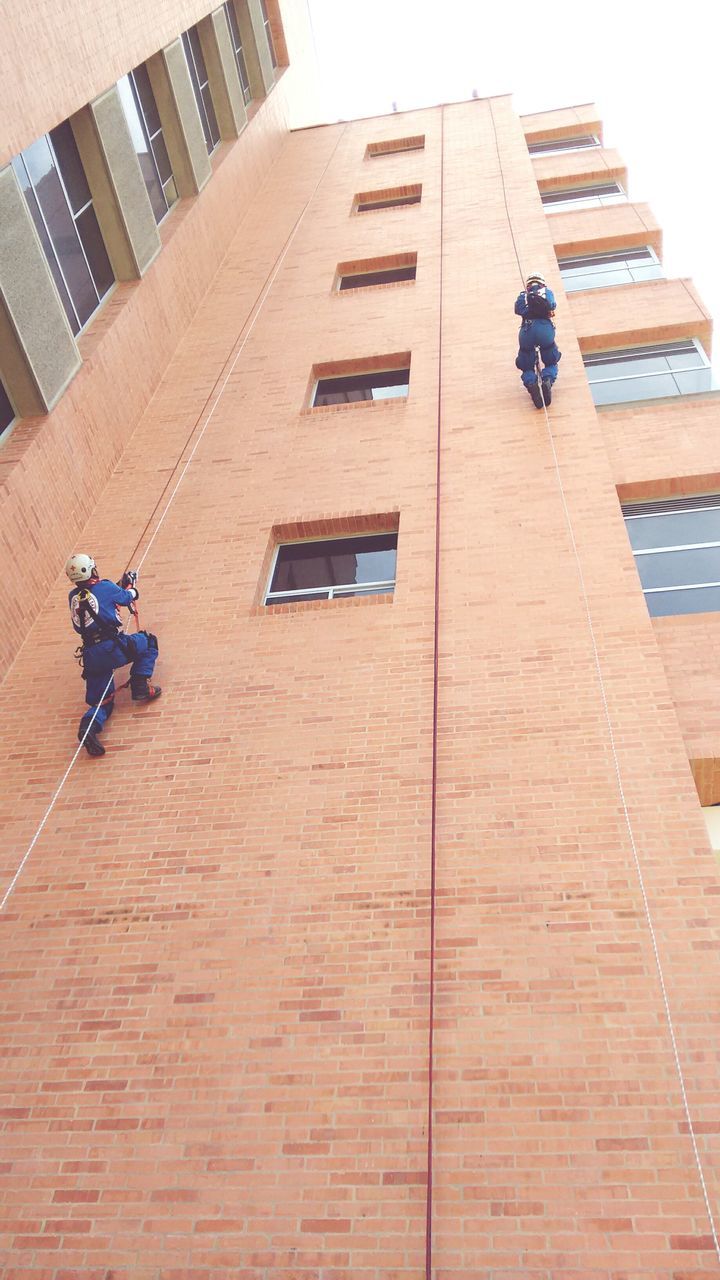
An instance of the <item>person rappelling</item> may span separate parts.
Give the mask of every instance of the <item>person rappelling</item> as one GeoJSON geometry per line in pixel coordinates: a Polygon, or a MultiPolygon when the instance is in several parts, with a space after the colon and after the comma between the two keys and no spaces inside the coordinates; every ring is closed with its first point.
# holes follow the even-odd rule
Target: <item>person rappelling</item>
{"type": "Polygon", "coordinates": [[[76,553],[66,563],[66,574],[74,586],[68,595],[72,626],[83,642],[78,652],[86,685],[86,699],[89,709],[80,720],[78,738],[92,757],[106,754],[98,737],[112,712],[115,689],[113,671],[131,662],[129,683],[133,702],[142,703],[153,701],[161,695],[161,688],[149,683],[158,655],[158,638],[145,630],[127,634],[122,627],[120,608],[125,607],[135,613],[135,602],[139,596],[136,571],[126,571],[118,583],[100,578],[94,559],[87,554],[76,553]]]}
{"type": "Polygon", "coordinates": [[[525,290],[520,293],[514,307],[515,313],[523,318],[519,332],[519,351],[515,363],[521,374],[521,378],[537,409],[550,405],[552,398],[552,388],[558,374],[557,364],[562,355],[555,342],[555,327],[552,321],[556,306],[555,298],[541,274],[533,273],[527,277],[525,290]],[[541,360],[542,364],[540,383],[537,376],[541,360]]]}

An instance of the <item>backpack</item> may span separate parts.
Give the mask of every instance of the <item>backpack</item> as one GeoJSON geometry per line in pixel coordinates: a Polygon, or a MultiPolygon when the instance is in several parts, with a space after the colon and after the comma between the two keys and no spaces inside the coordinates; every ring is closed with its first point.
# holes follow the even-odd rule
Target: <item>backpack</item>
{"type": "Polygon", "coordinates": [[[527,315],[530,319],[549,318],[552,313],[552,309],[546,297],[546,289],[543,287],[536,290],[526,290],[527,308],[527,315]]]}

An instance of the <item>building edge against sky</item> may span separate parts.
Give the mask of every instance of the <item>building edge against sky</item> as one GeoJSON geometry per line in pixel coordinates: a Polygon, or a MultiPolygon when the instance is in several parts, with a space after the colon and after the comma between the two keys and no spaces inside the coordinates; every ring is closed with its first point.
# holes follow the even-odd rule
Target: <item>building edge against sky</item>
{"type": "Polygon", "coordinates": [[[8,602],[3,614],[2,761],[6,1069],[1,1117],[5,1257],[27,1280],[182,1277],[529,1277],[716,1276],[718,869],[700,810],[720,800],[716,651],[720,490],[717,401],[707,366],[712,324],[690,281],[664,278],[661,232],[649,208],[626,200],[626,172],[591,104],[518,118],[506,96],[287,133],[293,95],[311,92],[312,44],[302,3],[241,0],[213,11],[179,0],[152,17],[124,6],[34,32],[32,14],[12,26],[4,57],[22,43],[32,94],[13,77],[1,182],[2,386],[17,418],[1,443],[8,602]],[[48,812],[70,757],[81,699],[59,570],[82,540],[109,575],[141,560],[142,622],[160,635],[162,702],[133,712],[119,696],[103,762],[80,757],[48,812]],[[519,386],[513,301],[527,269],[543,269],[559,300],[560,377],[547,422],[519,386]]]}

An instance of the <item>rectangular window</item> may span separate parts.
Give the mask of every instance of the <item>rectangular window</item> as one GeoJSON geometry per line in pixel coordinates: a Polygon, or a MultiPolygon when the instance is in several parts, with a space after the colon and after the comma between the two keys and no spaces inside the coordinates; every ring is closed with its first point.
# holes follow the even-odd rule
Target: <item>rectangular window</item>
{"type": "Polygon", "coordinates": [[[637,249],[621,249],[604,253],[558,259],[562,279],[567,292],[645,281],[664,277],[664,271],[654,252],[648,245],[637,249]]]}
{"type": "Polygon", "coordinates": [[[661,616],[720,611],[720,494],[623,505],[623,512],[640,579],[651,616],[661,616]]]}
{"type": "Polygon", "coordinates": [[[550,213],[572,208],[598,207],[627,201],[627,195],[617,182],[612,181],[605,183],[564,189],[559,191],[541,193],[542,204],[546,207],[546,212],[550,213]]]}
{"type": "Polygon", "coordinates": [[[321,377],[317,381],[312,402],[313,407],[406,397],[409,391],[410,367],[406,367],[341,374],[337,376],[321,377]]]}
{"type": "Polygon", "coordinates": [[[528,151],[533,156],[538,156],[554,154],[576,150],[597,147],[601,145],[598,137],[594,133],[572,137],[528,143],[528,151]]]}
{"type": "Polygon", "coordinates": [[[80,332],[114,282],[114,276],[94,210],[91,195],[69,122],[65,121],[33,144],[11,163],[25,197],[74,336],[80,332]]]}
{"type": "Polygon", "coordinates": [[[384,533],[288,543],[282,543],[278,546],[265,601],[265,605],[393,593],[396,573],[397,531],[384,533]]]}
{"type": "Polygon", "coordinates": [[[599,405],[683,395],[711,390],[713,386],[712,370],[700,343],[694,339],[682,339],[675,342],[584,355],[583,359],[595,404],[599,405]]]}
{"type": "Polygon", "coordinates": [[[182,33],[182,40],[194,94],[203,129],[208,154],[212,153],[220,140],[219,130],[199,35],[197,27],[195,26],[182,33]]]}
{"type": "Polygon", "coordinates": [[[337,264],[337,289],[341,291],[407,281],[414,281],[416,277],[417,263],[417,253],[411,253],[361,261],[337,264]]]}
{"type": "Polygon", "coordinates": [[[369,143],[366,149],[366,158],[371,158],[411,151],[423,150],[425,146],[425,135],[418,135],[393,140],[369,143]]]}
{"type": "Polygon", "coordinates": [[[165,144],[156,103],[146,68],[141,65],[118,82],[118,91],[155,219],[159,225],[178,195],[168,154],[165,144]]]}
{"type": "Polygon", "coordinates": [[[355,196],[354,207],[356,212],[360,213],[375,210],[417,204],[421,202],[422,188],[421,184],[414,184],[409,186],[359,193],[355,196]]]}
{"type": "Polygon", "coordinates": [[[0,379],[0,437],[14,420],[16,415],[5,387],[0,379]]]}
{"type": "Polygon", "coordinates": [[[271,57],[273,68],[277,68],[278,64],[270,24],[268,17],[265,0],[260,0],[260,2],[265,30],[266,37],[271,57]]]}
{"type": "Polygon", "coordinates": [[[235,8],[234,0],[225,0],[224,7],[229,30],[244,101],[246,107],[251,103],[252,96],[239,26],[235,8]]]}

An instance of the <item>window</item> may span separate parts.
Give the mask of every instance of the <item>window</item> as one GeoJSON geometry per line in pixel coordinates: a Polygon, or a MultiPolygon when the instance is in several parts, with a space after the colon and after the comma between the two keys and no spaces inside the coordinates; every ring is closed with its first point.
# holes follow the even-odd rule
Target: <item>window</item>
{"type": "Polygon", "coordinates": [[[651,616],[676,615],[720,610],[720,494],[624,505],[623,512],[640,579],[651,616]]]}
{"type": "Polygon", "coordinates": [[[393,593],[395,584],[397,541],[397,531],[385,533],[286,543],[278,545],[265,605],[393,593]]]}
{"type": "Polygon", "coordinates": [[[559,259],[561,275],[567,292],[664,278],[664,271],[654,252],[649,246],[635,249],[621,249],[604,253],[559,259]]]}
{"type": "Polygon", "coordinates": [[[528,151],[533,156],[549,155],[579,149],[597,147],[601,145],[598,137],[592,134],[528,143],[528,151]]]}
{"type": "Polygon", "coordinates": [[[366,158],[371,158],[411,151],[423,150],[425,146],[425,135],[420,135],[409,137],[372,143],[368,144],[366,151],[366,158]]]}
{"type": "Polygon", "coordinates": [[[208,154],[212,153],[220,139],[219,129],[210,90],[207,72],[197,27],[195,26],[182,33],[182,40],[196,102],[200,116],[208,154]]]}
{"type": "Polygon", "coordinates": [[[415,280],[417,267],[417,253],[410,253],[356,262],[351,262],[338,264],[337,272],[338,290],[342,291],[391,283],[415,280]]]}
{"type": "Polygon", "coordinates": [[[265,0],[260,0],[260,2],[268,47],[270,52],[273,68],[277,68],[278,64],[269,20],[268,18],[265,0]]]}
{"type": "Polygon", "coordinates": [[[0,379],[0,437],[14,420],[16,415],[3,382],[0,379]]]}
{"type": "Polygon", "coordinates": [[[245,106],[250,104],[252,96],[239,26],[236,12],[233,0],[225,0],[224,8],[228,25],[245,106]]]}
{"type": "Polygon", "coordinates": [[[417,204],[421,201],[422,187],[419,183],[414,185],[389,189],[360,193],[356,195],[354,205],[355,209],[358,213],[407,205],[417,204]]]}
{"type": "Polygon", "coordinates": [[[707,358],[699,342],[694,339],[683,339],[675,342],[588,354],[583,357],[594,401],[596,405],[683,395],[712,389],[712,372],[707,358]]]}
{"type": "Polygon", "coordinates": [[[542,203],[549,213],[571,208],[586,207],[596,207],[623,202],[627,200],[627,195],[616,181],[611,182],[541,193],[542,203]]]}
{"type": "Polygon", "coordinates": [[[365,370],[358,372],[351,372],[352,366],[348,366],[348,372],[336,376],[318,377],[312,401],[313,407],[406,397],[409,391],[410,369],[409,364],[404,367],[381,370],[365,370]]]}
{"type": "Polygon", "coordinates": [[[118,91],[156,222],[160,223],[178,197],[175,181],[164,139],[156,102],[146,68],[142,65],[118,81],[118,91]]]}
{"type": "Polygon", "coordinates": [[[35,142],[11,163],[26,200],[74,336],[80,332],[114,282],[114,276],[96,217],[90,192],[70,124],[66,121],[35,142]]]}

